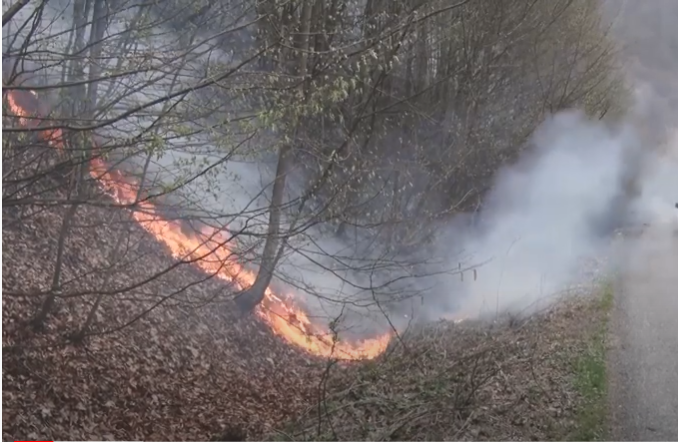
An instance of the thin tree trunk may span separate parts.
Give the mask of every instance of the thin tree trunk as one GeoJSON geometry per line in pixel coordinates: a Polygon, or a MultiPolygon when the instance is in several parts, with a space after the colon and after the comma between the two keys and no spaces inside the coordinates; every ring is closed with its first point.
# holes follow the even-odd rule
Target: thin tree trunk
{"type": "Polygon", "coordinates": [[[8,10],[3,14],[2,19],[2,26],[5,26],[14,16],[30,2],[30,0],[20,0],[8,8],[8,10]]]}
{"type": "MultiPolygon", "coordinates": [[[[87,115],[92,112],[96,103],[97,85],[97,80],[100,70],[99,63],[95,60],[100,57],[101,52],[102,40],[106,25],[104,4],[104,0],[94,0],[94,18],[90,35],[90,57],[92,61],[88,78],[90,82],[84,109],[87,115]]],[[[34,327],[42,328],[47,317],[53,309],[57,297],[60,292],[60,281],[63,270],[63,262],[65,245],[72,222],[77,212],[79,204],[71,204],[63,220],[57,246],[57,253],[50,293],[43,303],[40,310],[33,320],[34,327]]],[[[80,159],[78,163],[73,191],[69,195],[69,201],[72,195],[79,196],[81,184],[88,166],[91,150],[88,137],[84,134],[76,134],[80,159]]],[[[76,17],[78,28],[84,31],[83,19],[86,23],[87,6],[81,15],[76,17]]],[[[82,64],[76,64],[76,68],[81,72],[82,64]]],[[[76,51],[78,48],[78,36],[76,36],[76,51]]]]}
{"type": "MultiPolygon", "coordinates": [[[[78,204],[72,204],[69,208],[63,219],[57,244],[57,253],[55,261],[55,266],[49,293],[47,297],[43,302],[39,311],[32,320],[33,327],[37,329],[42,329],[45,321],[53,309],[57,297],[60,293],[60,282],[63,266],[64,250],[70,227],[77,211],[78,204]]],[[[71,195],[77,195],[79,190],[81,180],[83,175],[82,171],[86,166],[82,164],[78,165],[72,190],[69,194],[67,200],[71,200],[71,195]]]]}
{"type": "MultiPolygon", "coordinates": [[[[282,218],[282,209],[284,202],[284,192],[289,166],[291,147],[290,143],[284,143],[279,150],[278,161],[270,206],[268,230],[259,271],[252,286],[238,295],[235,300],[240,310],[245,313],[252,311],[264,298],[266,290],[272,280],[276,265],[283,253],[285,242],[281,241],[280,226],[282,218]]],[[[300,78],[300,88],[302,96],[306,82],[312,6],[311,0],[304,0],[301,16],[299,66],[298,71],[300,78]]],[[[300,121],[296,121],[292,141],[296,138],[300,121]]]]}
{"type": "Polygon", "coordinates": [[[93,13],[93,21],[91,30],[89,43],[90,47],[90,62],[88,80],[88,89],[86,105],[86,115],[89,116],[95,108],[97,101],[98,79],[100,75],[102,62],[101,57],[103,42],[103,38],[107,23],[106,16],[105,0],[94,0],[93,13]]]}
{"type": "Polygon", "coordinates": [[[248,312],[254,308],[264,299],[265,291],[272,279],[277,261],[278,250],[280,246],[280,225],[282,217],[282,208],[286,178],[288,171],[288,166],[290,146],[286,144],[280,148],[269,216],[269,221],[267,235],[259,271],[254,283],[249,289],[244,291],[236,297],[236,302],[241,311],[248,312]]]}
{"type": "MultiPolygon", "coordinates": [[[[73,49],[73,58],[70,64],[70,81],[81,81],[84,77],[83,63],[85,47],[85,34],[92,0],[75,0],[73,6],[74,23],[75,33],[75,39],[73,49]]],[[[74,88],[75,94],[73,106],[73,115],[77,115],[85,99],[85,91],[86,87],[84,84],[74,88]]]]}

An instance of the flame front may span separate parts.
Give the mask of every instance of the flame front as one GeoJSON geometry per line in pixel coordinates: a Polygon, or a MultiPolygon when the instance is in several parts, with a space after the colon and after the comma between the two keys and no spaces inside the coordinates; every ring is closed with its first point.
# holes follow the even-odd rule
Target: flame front
{"type": "MultiPolygon", "coordinates": [[[[101,158],[94,158],[90,163],[89,172],[103,190],[119,204],[136,207],[131,213],[136,222],[159,241],[167,246],[174,258],[191,261],[204,271],[237,286],[241,290],[252,285],[256,275],[236,261],[236,256],[228,249],[228,236],[223,232],[205,227],[201,233],[191,234],[185,233],[178,222],[163,219],[153,203],[146,200],[138,201],[139,186],[135,179],[124,175],[120,170],[110,170],[101,158]]],[[[306,313],[293,303],[293,294],[276,294],[268,287],[261,305],[256,308],[256,313],[276,334],[292,344],[302,348],[314,355],[347,359],[371,359],[382,354],[392,337],[388,333],[378,337],[352,342],[340,340],[334,342],[332,333],[324,326],[312,322],[306,313]]],[[[8,106],[23,127],[36,128],[42,116],[30,110],[39,108],[36,94],[16,90],[6,93],[8,106]]],[[[43,129],[38,132],[39,138],[59,150],[64,148],[61,129],[43,129]]]]}

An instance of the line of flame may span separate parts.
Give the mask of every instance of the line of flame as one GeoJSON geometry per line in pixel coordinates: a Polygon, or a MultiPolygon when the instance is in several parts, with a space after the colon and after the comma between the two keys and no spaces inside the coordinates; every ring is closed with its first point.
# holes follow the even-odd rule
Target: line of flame
{"type": "MultiPolygon", "coordinates": [[[[226,235],[209,227],[203,228],[202,232],[191,235],[184,232],[178,222],[163,219],[153,204],[147,200],[138,202],[139,187],[133,178],[125,176],[121,170],[110,170],[101,158],[94,158],[90,163],[89,172],[103,190],[118,203],[124,205],[134,204],[137,209],[131,211],[131,215],[140,226],[165,245],[175,259],[191,259],[201,270],[234,284],[241,290],[252,285],[256,275],[238,263],[227,245],[226,235]]],[[[335,340],[327,327],[313,323],[306,313],[293,303],[293,294],[275,294],[269,286],[265,293],[265,299],[256,310],[257,316],[270,326],[273,332],[288,342],[318,356],[353,360],[374,358],[384,352],[391,338],[388,333],[375,338],[353,341],[335,340]]],[[[5,94],[9,108],[22,126],[37,130],[41,140],[58,149],[64,148],[61,129],[38,129],[39,121],[46,116],[33,112],[18,103],[22,101],[34,104],[29,108],[40,109],[37,94],[14,90],[5,94]]]]}

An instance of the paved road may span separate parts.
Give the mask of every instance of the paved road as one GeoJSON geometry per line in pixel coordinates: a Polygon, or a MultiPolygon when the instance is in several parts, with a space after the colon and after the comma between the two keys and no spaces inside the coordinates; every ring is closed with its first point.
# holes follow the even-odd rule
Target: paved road
{"type": "Polygon", "coordinates": [[[617,292],[615,309],[612,322],[612,349],[610,353],[610,405],[613,440],[653,440],[678,441],[678,237],[668,227],[656,227],[645,232],[638,238],[625,241],[625,246],[631,247],[626,256],[617,292]]]}

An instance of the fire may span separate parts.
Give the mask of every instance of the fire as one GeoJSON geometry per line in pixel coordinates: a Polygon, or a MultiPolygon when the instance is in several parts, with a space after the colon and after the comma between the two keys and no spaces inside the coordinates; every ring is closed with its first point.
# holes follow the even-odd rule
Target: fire
{"type": "MultiPolygon", "coordinates": [[[[135,205],[136,210],[131,210],[131,215],[139,225],[167,247],[174,258],[192,261],[202,270],[235,285],[241,290],[253,285],[256,275],[236,261],[236,256],[228,249],[228,236],[223,232],[206,228],[200,233],[190,234],[185,233],[178,222],[163,219],[152,202],[146,200],[138,201],[139,186],[135,179],[124,175],[121,170],[110,170],[101,158],[94,158],[90,164],[89,173],[98,183],[103,191],[121,205],[135,205]]],[[[306,313],[294,303],[292,294],[274,293],[269,286],[265,293],[265,300],[256,308],[256,314],[280,337],[314,355],[347,359],[372,359],[384,352],[391,338],[390,333],[378,337],[352,342],[340,340],[334,342],[332,333],[324,326],[313,323],[306,313]]],[[[11,91],[6,94],[8,106],[21,125],[30,128],[37,128],[40,118],[47,115],[37,115],[29,109],[40,109],[35,92],[11,91]]],[[[44,129],[37,133],[41,139],[57,149],[63,149],[62,131],[58,129],[44,129]]]]}

